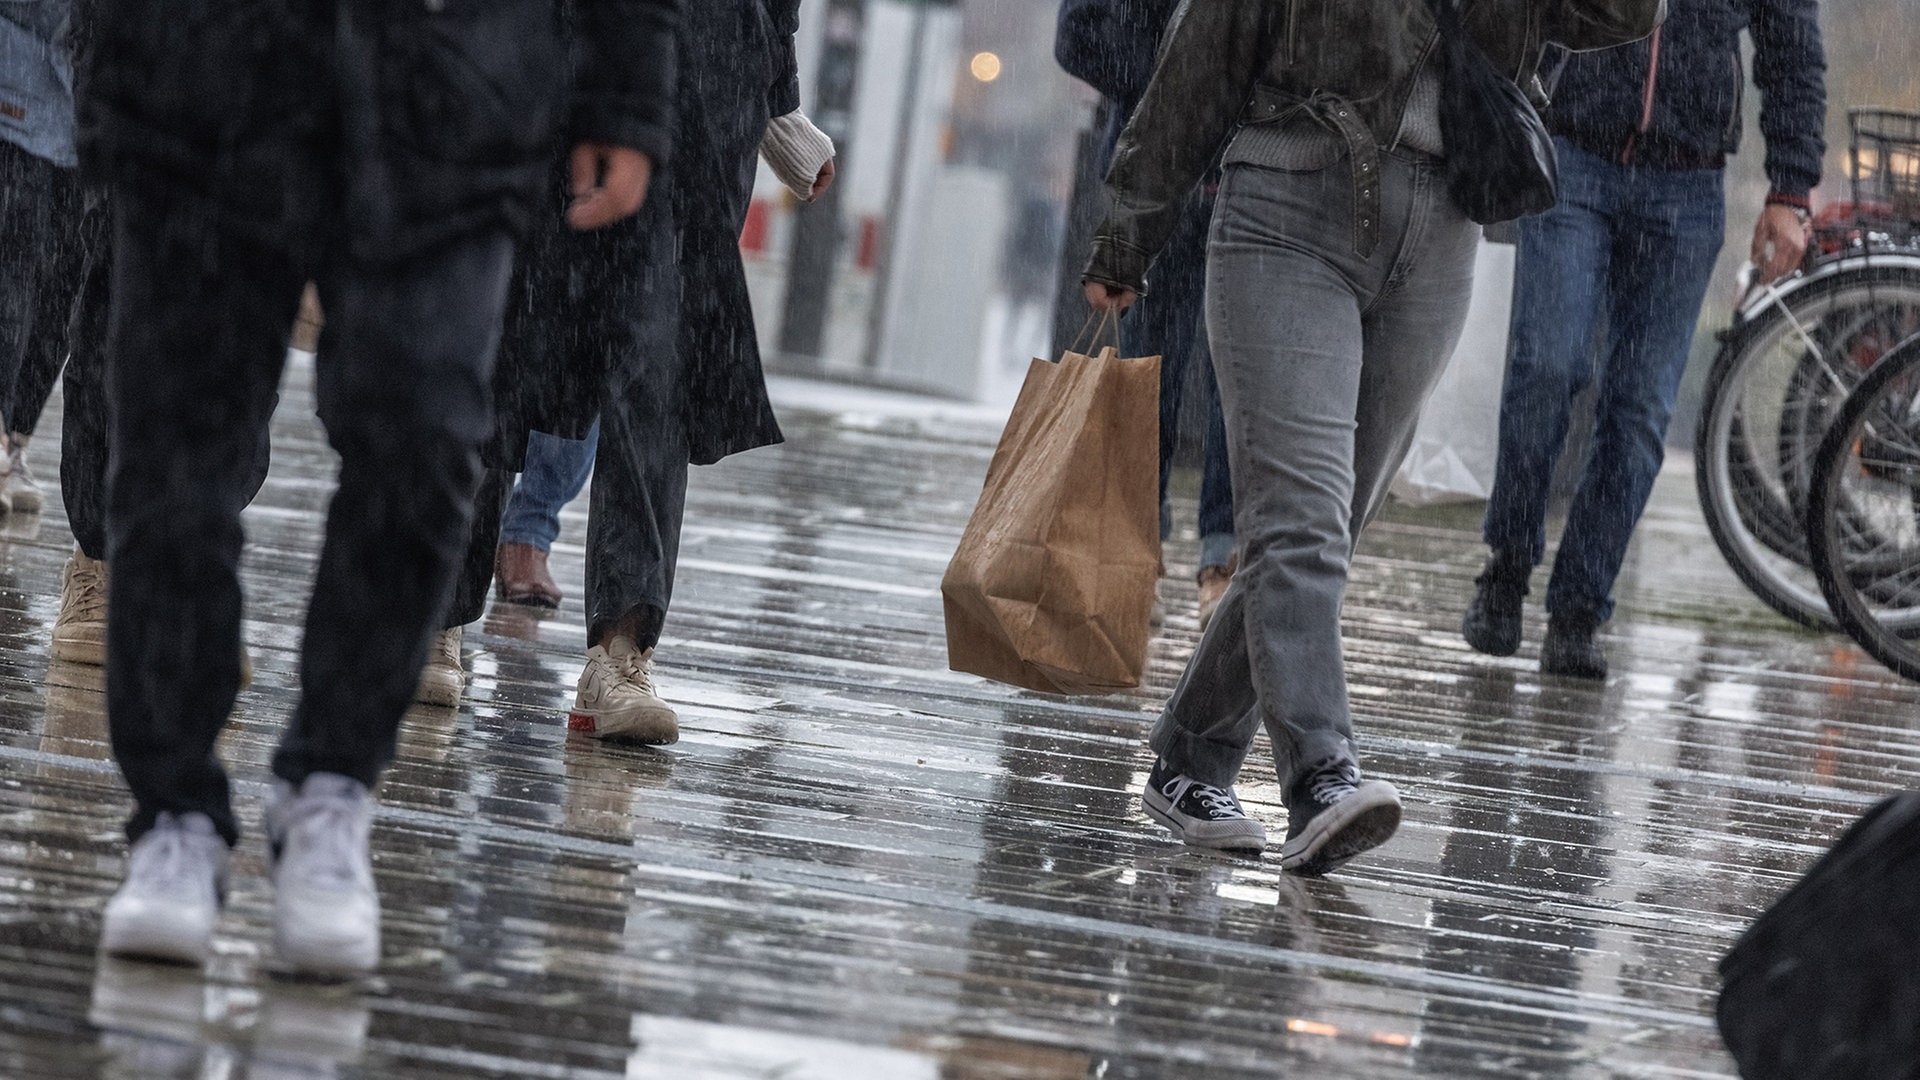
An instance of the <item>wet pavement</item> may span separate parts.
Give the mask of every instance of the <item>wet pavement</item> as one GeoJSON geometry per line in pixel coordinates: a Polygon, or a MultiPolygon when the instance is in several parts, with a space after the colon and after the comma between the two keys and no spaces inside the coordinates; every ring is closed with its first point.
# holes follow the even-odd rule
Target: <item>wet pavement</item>
{"type": "MultiPolygon", "coordinates": [[[[1740,929],[1872,800],[1920,781],[1919,693],[1840,640],[1790,628],[1742,591],[1701,526],[1684,463],[1669,467],[1636,547],[1606,639],[1616,672],[1603,686],[1542,678],[1535,666],[1542,619],[1530,610],[1527,646],[1511,661],[1473,655],[1454,632],[1479,561],[1474,508],[1392,509],[1362,545],[1347,609],[1349,671],[1366,765],[1402,787],[1408,816],[1395,842],[1327,881],[1283,876],[1276,861],[1186,851],[1138,812],[1146,727],[1195,641],[1190,534],[1171,546],[1173,618],[1154,646],[1150,687],[1112,698],[1061,701],[946,672],[937,583],[983,476],[997,426],[980,412],[794,382],[777,387],[791,441],[695,473],[677,596],[656,676],[683,716],[683,741],[663,750],[599,744],[564,731],[580,659],[583,503],[570,510],[554,561],[569,602],[544,620],[502,605],[466,637],[474,685],[462,709],[415,711],[381,795],[375,863],[387,911],[379,977],[345,986],[295,981],[274,972],[258,815],[271,747],[292,699],[298,631],[332,465],[297,378],[277,418],[275,469],[249,517],[247,641],[258,673],[224,742],[247,829],[213,963],[203,972],[95,959],[98,916],[121,871],[124,795],[106,750],[98,672],[46,660],[68,536],[57,504],[0,532],[0,1077],[547,1077],[1038,1080],[1090,1077],[1731,1077],[1711,1023],[1716,961],[1740,929]]],[[[1251,811],[1279,828],[1285,821],[1263,736],[1240,790],[1251,811]]],[[[32,458],[41,477],[56,476],[52,415],[32,458]]]]}

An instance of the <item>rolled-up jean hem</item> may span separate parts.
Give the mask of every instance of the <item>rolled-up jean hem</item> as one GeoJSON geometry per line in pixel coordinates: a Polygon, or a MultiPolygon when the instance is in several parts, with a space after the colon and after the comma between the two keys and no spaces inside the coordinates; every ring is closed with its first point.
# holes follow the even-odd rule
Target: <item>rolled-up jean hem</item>
{"type": "Polygon", "coordinates": [[[1232,562],[1235,545],[1235,535],[1231,532],[1204,535],[1201,539],[1199,565],[1202,570],[1212,567],[1225,568],[1232,562]]]}
{"type": "Polygon", "coordinates": [[[1250,747],[1250,741],[1211,739],[1188,732],[1169,714],[1163,714],[1150,735],[1149,743],[1160,759],[1176,773],[1216,787],[1231,787],[1241,769],[1250,747]]]}

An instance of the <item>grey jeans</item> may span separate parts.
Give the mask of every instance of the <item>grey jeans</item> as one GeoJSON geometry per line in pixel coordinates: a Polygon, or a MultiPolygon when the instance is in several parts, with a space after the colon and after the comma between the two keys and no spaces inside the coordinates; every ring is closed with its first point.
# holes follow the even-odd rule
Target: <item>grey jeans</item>
{"type": "Polygon", "coordinates": [[[1384,154],[1381,160],[1381,241],[1369,259],[1355,254],[1351,172],[1344,155],[1321,168],[1291,171],[1241,164],[1227,166],[1212,226],[1207,282],[1208,326],[1227,434],[1241,563],[1229,589],[1151,736],[1151,745],[1174,770],[1218,787],[1233,784],[1262,722],[1272,738],[1279,777],[1288,787],[1326,765],[1352,759],[1350,714],[1342,655],[1340,617],[1350,559],[1359,530],[1375,514],[1410,443],[1421,408],[1452,351],[1465,320],[1479,231],[1447,197],[1442,166],[1432,158],[1384,154]]]}

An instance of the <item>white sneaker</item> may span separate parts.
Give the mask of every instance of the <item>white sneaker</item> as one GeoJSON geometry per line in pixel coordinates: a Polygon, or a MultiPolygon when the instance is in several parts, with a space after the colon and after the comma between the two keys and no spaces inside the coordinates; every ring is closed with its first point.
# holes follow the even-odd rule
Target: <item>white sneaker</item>
{"type": "Polygon", "coordinates": [[[374,970],[380,958],[380,907],[371,869],[369,842],[373,802],[366,787],[348,776],[314,772],[297,791],[285,781],[277,781],[265,820],[273,857],[276,946],[281,959],[300,972],[344,977],[374,970]]]}
{"type": "Polygon", "coordinates": [[[51,634],[50,655],[54,660],[104,667],[108,595],[108,572],[106,563],[88,557],[76,546],[65,566],[60,606],[51,634]]]}
{"type": "Polygon", "coordinates": [[[200,964],[210,955],[213,930],[225,896],[229,848],[206,815],[197,812],[180,815],[163,812],[150,829],[130,849],[125,881],[104,908],[99,946],[107,954],[200,964]]]}
{"type": "Polygon", "coordinates": [[[456,626],[439,631],[432,641],[426,664],[422,671],[415,698],[418,702],[450,708],[459,705],[467,681],[462,661],[463,627],[456,626]]]}
{"type": "Polygon", "coordinates": [[[43,495],[25,459],[29,437],[17,433],[10,436],[9,462],[10,474],[6,479],[4,493],[14,513],[38,513],[43,507],[43,495]]]}
{"type": "Polygon", "coordinates": [[[641,651],[632,640],[619,635],[587,651],[587,662],[578,682],[576,700],[568,722],[569,729],[597,736],[617,736],[659,746],[678,741],[677,713],[657,695],[651,676],[652,649],[641,651]]]}

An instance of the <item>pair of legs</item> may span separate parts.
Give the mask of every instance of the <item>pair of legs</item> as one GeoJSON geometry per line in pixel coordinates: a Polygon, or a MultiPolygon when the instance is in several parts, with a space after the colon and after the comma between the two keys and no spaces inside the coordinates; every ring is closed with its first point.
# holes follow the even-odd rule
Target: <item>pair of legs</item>
{"type": "Polygon", "coordinates": [[[1201,415],[1206,417],[1202,441],[1202,483],[1199,507],[1200,569],[1226,569],[1232,561],[1234,542],[1234,506],[1224,425],[1202,316],[1206,299],[1207,235],[1215,204],[1214,194],[1205,190],[1193,194],[1170,240],[1154,264],[1152,289],[1121,323],[1122,350],[1127,356],[1161,356],[1159,431],[1160,447],[1159,491],[1162,509],[1161,532],[1163,540],[1171,535],[1172,523],[1167,491],[1189,372],[1196,363],[1200,367],[1201,415]]]}
{"type": "Polygon", "coordinates": [[[0,473],[13,472],[0,487],[0,508],[38,509],[38,490],[21,470],[25,442],[33,433],[67,355],[67,328],[84,263],[81,186],[75,169],[61,167],[0,139],[0,235],[7,239],[0,253],[0,422],[0,452],[11,451],[9,461],[0,461],[0,473]],[[31,506],[20,495],[32,494],[31,506]]]}
{"type": "Polygon", "coordinates": [[[106,554],[113,568],[108,624],[108,710],[113,747],[136,804],[128,835],[137,840],[160,814],[204,814],[229,845],[238,838],[224,771],[213,750],[240,683],[240,514],[257,485],[258,447],[274,406],[288,336],[306,280],[316,279],[328,318],[317,363],[319,412],[342,462],[304,637],[301,698],[272,770],[295,787],[319,771],[372,785],[388,760],[466,540],[481,443],[490,431],[489,373],[513,250],[505,234],[487,233],[452,241],[396,264],[370,264],[337,256],[317,268],[227,230],[214,212],[182,222],[183,205],[124,184],[115,190],[113,296],[107,385],[112,401],[106,554]]]}
{"type": "Polygon", "coordinates": [[[1596,627],[1613,613],[1612,589],[1663,460],[1665,436],[1708,282],[1723,239],[1724,201],[1721,170],[1672,171],[1620,165],[1559,140],[1560,200],[1551,211],[1520,221],[1515,286],[1495,483],[1484,521],[1483,538],[1499,560],[1530,569],[1545,557],[1545,520],[1553,475],[1567,436],[1573,399],[1599,372],[1595,433],[1572,501],[1545,598],[1549,614],[1596,627]]]}
{"type": "MultiPolygon", "coordinates": [[[[1339,622],[1348,568],[1359,532],[1379,507],[1412,438],[1421,407],[1452,351],[1465,317],[1478,232],[1447,197],[1442,167],[1429,159],[1386,155],[1381,159],[1381,243],[1366,257],[1354,251],[1352,172],[1345,156],[1318,170],[1285,171],[1229,164],[1213,224],[1207,285],[1209,328],[1231,463],[1240,567],[1150,738],[1162,771],[1222,792],[1235,781],[1261,725],[1269,732],[1290,812],[1289,846],[1305,835],[1309,845],[1334,839],[1306,832],[1315,812],[1341,793],[1318,790],[1322,778],[1349,773],[1357,780],[1339,622]]],[[[1283,865],[1325,868],[1336,853],[1283,851],[1283,865]]]]}

